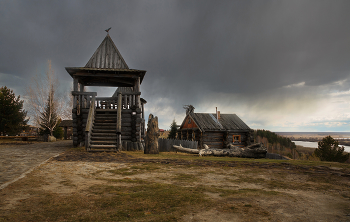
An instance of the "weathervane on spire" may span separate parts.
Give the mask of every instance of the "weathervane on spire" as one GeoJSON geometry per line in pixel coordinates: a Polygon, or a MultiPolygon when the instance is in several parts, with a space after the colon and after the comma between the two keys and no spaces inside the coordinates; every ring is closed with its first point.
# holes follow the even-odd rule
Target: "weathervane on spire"
{"type": "Polygon", "coordinates": [[[108,32],[106,33],[109,34],[109,32],[111,28],[112,27],[109,28],[104,31],[108,32]]]}

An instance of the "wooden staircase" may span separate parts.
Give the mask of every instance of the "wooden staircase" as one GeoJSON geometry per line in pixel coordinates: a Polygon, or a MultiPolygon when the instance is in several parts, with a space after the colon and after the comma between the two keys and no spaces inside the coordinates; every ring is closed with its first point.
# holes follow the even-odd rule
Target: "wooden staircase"
{"type": "Polygon", "coordinates": [[[115,151],[117,148],[117,135],[116,131],[117,117],[117,110],[96,109],[96,110],[93,127],[92,128],[91,136],[90,151],[115,151]]]}

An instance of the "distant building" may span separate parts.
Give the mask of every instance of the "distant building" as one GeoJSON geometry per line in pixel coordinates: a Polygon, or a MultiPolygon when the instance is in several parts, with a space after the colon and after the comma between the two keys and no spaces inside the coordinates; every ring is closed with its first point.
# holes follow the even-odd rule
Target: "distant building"
{"type": "Polygon", "coordinates": [[[65,140],[70,139],[72,139],[73,129],[73,120],[62,120],[59,125],[60,128],[61,126],[64,130],[64,138],[65,140]]]}
{"type": "Polygon", "coordinates": [[[243,147],[249,145],[254,141],[252,136],[253,130],[248,127],[236,114],[222,114],[218,111],[215,113],[194,113],[194,107],[192,106],[186,110],[186,116],[183,121],[178,132],[178,139],[187,140],[191,140],[198,141],[198,147],[203,149],[203,144],[207,145],[211,148],[217,148],[219,149],[226,148],[230,143],[234,145],[239,147],[243,147]]]}
{"type": "Polygon", "coordinates": [[[20,136],[37,136],[38,134],[39,128],[31,125],[29,125],[26,130],[22,130],[24,131],[20,133],[20,136]]]}

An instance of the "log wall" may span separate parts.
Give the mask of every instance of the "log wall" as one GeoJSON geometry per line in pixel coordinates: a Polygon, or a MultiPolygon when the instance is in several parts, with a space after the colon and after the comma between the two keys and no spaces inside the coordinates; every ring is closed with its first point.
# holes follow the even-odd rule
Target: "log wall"
{"type": "Polygon", "coordinates": [[[126,109],[122,110],[122,118],[121,120],[122,130],[121,134],[122,140],[134,142],[141,142],[142,140],[142,135],[141,131],[142,129],[141,124],[144,122],[142,118],[142,113],[141,109],[136,106],[132,106],[131,109],[126,109]]]}
{"type": "Polygon", "coordinates": [[[224,148],[224,138],[223,136],[224,132],[204,132],[202,136],[203,144],[205,144],[209,146],[209,148],[221,149],[224,148]]]}
{"type": "Polygon", "coordinates": [[[75,108],[76,109],[72,109],[73,128],[73,146],[77,147],[78,146],[82,143],[85,143],[85,128],[88,117],[89,108],[81,108],[80,115],[77,115],[77,109],[75,108]]]}
{"type": "Polygon", "coordinates": [[[182,140],[198,141],[198,148],[200,149],[204,148],[203,145],[204,144],[208,145],[210,148],[214,148],[218,149],[227,148],[229,144],[233,144],[240,147],[244,147],[249,145],[251,144],[250,139],[251,141],[250,134],[246,132],[239,132],[217,131],[207,131],[203,133],[198,129],[180,129],[177,133],[177,139],[182,140]],[[233,136],[240,136],[241,140],[239,143],[234,143],[233,138],[233,136]]]}

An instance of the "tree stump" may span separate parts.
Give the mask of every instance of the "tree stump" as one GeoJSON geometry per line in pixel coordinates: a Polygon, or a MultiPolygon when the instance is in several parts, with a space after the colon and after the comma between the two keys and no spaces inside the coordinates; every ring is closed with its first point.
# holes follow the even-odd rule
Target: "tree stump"
{"type": "Polygon", "coordinates": [[[147,127],[147,133],[145,139],[144,155],[145,154],[159,154],[158,143],[159,132],[158,123],[158,117],[154,117],[151,113],[149,116],[147,127]]]}

